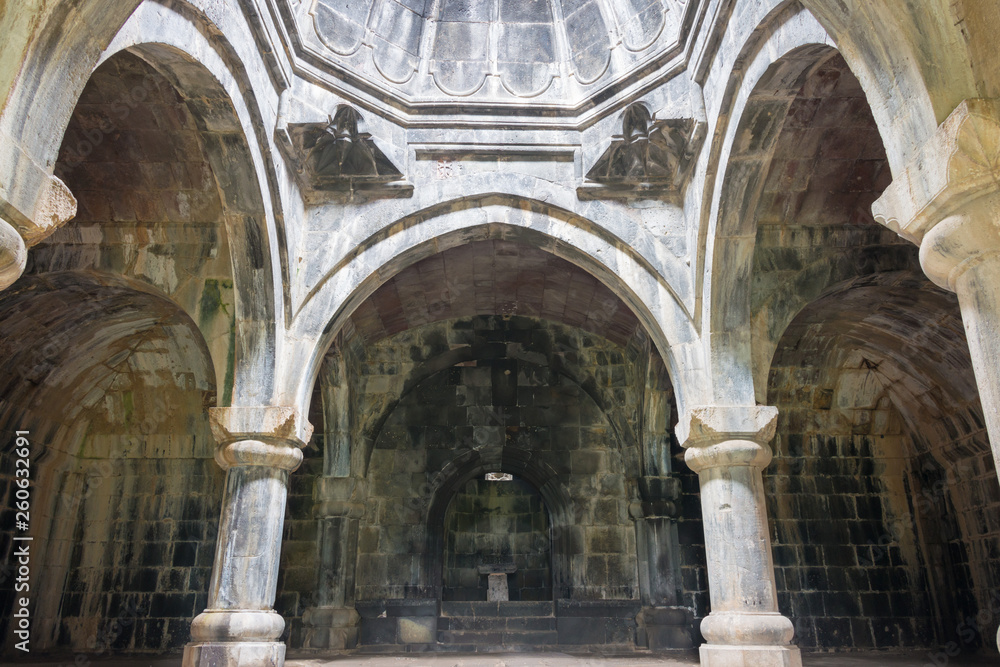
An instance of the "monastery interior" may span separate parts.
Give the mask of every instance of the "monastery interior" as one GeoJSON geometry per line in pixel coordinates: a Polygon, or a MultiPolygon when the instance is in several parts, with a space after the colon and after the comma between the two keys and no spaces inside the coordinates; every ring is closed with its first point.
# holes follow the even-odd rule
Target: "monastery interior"
{"type": "Polygon", "coordinates": [[[986,0],[27,0],[0,4],[0,649],[9,664],[41,655],[176,657],[187,667],[281,667],[288,656],[542,651],[646,657],[693,650],[706,667],[801,667],[803,653],[918,649],[947,657],[996,656],[1000,616],[1000,160],[1000,4],[986,0]]]}

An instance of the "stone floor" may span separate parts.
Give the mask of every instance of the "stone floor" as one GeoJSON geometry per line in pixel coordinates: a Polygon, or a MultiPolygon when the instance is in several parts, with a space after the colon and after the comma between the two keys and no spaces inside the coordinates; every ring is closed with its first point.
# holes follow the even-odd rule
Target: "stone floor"
{"type": "MultiPolygon", "coordinates": [[[[286,661],[286,667],[654,667],[668,667],[698,664],[697,655],[693,653],[681,653],[657,656],[625,657],[579,657],[558,653],[471,655],[462,654],[437,653],[401,656],[346,656],[326,658],[291,658],[286,661]]],[[[966,667],[988,665],[1000,665],[1000,656],[947,656],[944,652],[922,651],[902,654],[878,652],[803,655],[804,667],[966,667]]],[[[116,658],[104,659],[80,654],[80,656],[67,656],[58,661],[28,660],[2,663],[6,665],[30,665],[34,667],[79,667],[83,665],[109,667],[180,667],[180,658],[116,658]]]]}

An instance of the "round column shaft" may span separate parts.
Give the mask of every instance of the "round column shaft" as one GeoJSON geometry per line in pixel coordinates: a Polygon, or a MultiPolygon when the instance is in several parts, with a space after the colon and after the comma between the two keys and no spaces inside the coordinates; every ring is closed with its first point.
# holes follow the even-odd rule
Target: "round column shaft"
{"type": "Polygon", "coordinates": [[[702,667],[801,667],[799,648],[790,645],[795,631],[791,621],[778,612],[774,575],[761,471],[772,459],[767,442],[774,436],[775,408],[750,408],[697,408],[693,410],[690,434],[685,443],[685,461],[699,476],[708,568],[711,613],[702,621],[701,629],[707,643],[699,647],[702,667]]]}
{"type": "Polygon", "coordinates": [[[275,597],[289,473],[297,468],[302,459],[301,447],[307,439],[266,428],[268,413],[262,413],[264,424],[254,439],[249,438],[245,422],[254,415],[245,411],[239,412],[212,411],[213,430],[221,443],[215,458],[226,471],[226,484],[207,609],[193,620],[191,628],[192,641],[184,648],[183,667],[281,667],[284,663],[285,645],[278,640],[284,628],[284,620],[272,609],[275,597]]]}

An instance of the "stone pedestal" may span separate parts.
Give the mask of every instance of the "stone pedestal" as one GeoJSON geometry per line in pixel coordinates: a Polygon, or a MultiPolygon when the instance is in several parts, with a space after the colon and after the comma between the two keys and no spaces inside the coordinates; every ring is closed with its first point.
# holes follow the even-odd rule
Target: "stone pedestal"
{"type": "Polygon", "coordinates": [[[301,448],[308,440],[311,430],[292,408],[219,408],[210,410],[211,427],[220,445],[215,458],[227,472],[225,493],[207,609],[195,618],[191,627],[192,641],[184,648],[183,667],[281,667],[284,663],[285,645],[278,641],[284,628],[284,620],[272,609],[275,597],[288,476],[302,461],[301,448]]]}
{"type": "Polygon", "coordinates": [[[919,246],[921,267],[935,284],[955,292],[958,298],[994,458],[1000,470],[1000,186],[1000,100],[970,99],[962,102],[949,116],[930,140],[919,150],[903,173],[898,175],[872,207],[876,220],[919,246]]]}
{"type": "Polygon", "coordinates": [[[702,622],[701,631],[708,642],[700,647],[701,665],[714,667],[801,667],[799,648],[790,644],[794,633],[792,622],[778,612],[761,471],[772,460],[768,443],[774,434],[777,409],[769,407],[705,407],[692,410],[684,443],[686,463],[699,475],[707,558],[711,612],[702,622]]]}
{"type": "Polygon", "coordinates": [[[360,616],[355,608],[324,606],[318,606],[307,609],[303,615],[303,624],[306,629],[305,648],[315,648],[339,650],[356,648],[358,641],[360,616]]]}

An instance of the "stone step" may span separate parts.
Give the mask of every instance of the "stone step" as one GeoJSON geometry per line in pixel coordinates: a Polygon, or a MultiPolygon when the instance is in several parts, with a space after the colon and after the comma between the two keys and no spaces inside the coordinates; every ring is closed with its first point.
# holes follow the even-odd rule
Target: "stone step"
{"type": "Polygon", "coordinates": [[[522,631],[518,632],[506,631],[450,630],[438,630],[438,643],[446,645],[458,645],[475,646],[478,651],[493,649],[515,649],[554,645],[558,643],[558,634],[555,630],[543,631],[522,631]]]}
{"type": "Polygon", "coordinates": [[[552,601],[514,601],[498,602],[476,601],[452,601],[441,603],[441,616],[450,617],[539,617],[554,616],[555,606],[552,601]]]}
{"type": "Polygon", "coordinates": [[[464,616],[460,617],[439,617],[437,625],[438,630],[507,631],[511,632],[532,631],[555,631],[557,627],[557,619],[553,617],[539,616],[517,617],[489,616],[464,616]]]}

